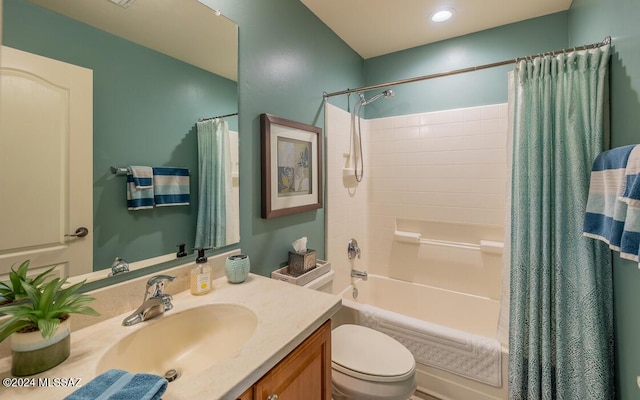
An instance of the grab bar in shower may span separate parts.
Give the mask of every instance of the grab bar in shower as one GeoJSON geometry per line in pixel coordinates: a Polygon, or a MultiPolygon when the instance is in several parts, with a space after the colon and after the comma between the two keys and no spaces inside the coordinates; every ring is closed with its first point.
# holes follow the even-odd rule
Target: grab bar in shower
{"type": "Polygon", "coordinates": [[[421,238],[419,244],[439,246],[446,247],[450,247],[460,249],[480,251],[481,249],[480,245],[476,244],[461,242],[446,241],[433,239],[429,239],[421,238]]]}

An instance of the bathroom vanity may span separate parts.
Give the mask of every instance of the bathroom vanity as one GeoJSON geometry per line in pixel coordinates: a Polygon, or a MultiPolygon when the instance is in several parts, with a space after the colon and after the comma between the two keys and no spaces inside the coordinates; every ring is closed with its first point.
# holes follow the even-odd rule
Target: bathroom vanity
{"type": "Polygon", "coordinates": [[[331,322],[327,321],[293,351],[257,382],[240,396],[238,400],[268,399],[273,400],[299,399],[318,400],[331,398],[331,322]]]}
{"type": "MultiPolygon", "coordinates": [[[[187,290],[173,295],[173,309],[151,320],[125,327],[121,321],[134,310],[128,309],[118,315],[71,333],[71,357],[51,370],[32,376],[34,385],[12,385],[0,387],[0,397],[13,396],[23,399],[63,398],[78,387],[40,385],[60,378],[70,378],[85,384],[105,370],[115,368],[136,372],[138,360],[145,359],[145,346],[159,356],[155,361],[158,371],[148,371],[161,375],[164,369],[177,365],[180,376],[170,384],[162,399],[281,399],[329,399],[331,391],[331,316],[341,307],[341,299],[336,296],[251,274],[243,284],[229,284],[224,277],[214,279],[214,290],[205,296],[192,296],[187,290]],[[207,331],[199,336],[181,327],[186,321],[197,326],[192,332],[207,331]],[[126,357],[130,353],[135,353],[136,357],[126,357]]],[[[11,357],[0,358],[0,379],[10,378],[11,357]]],[[[178,266],[176,282],[186,277],[186,270],[178,266]]],[[[142,290],[147,276],[135,283],[142,290]]],[[[110,305],[95,304],[99,312],[110,305]]],[[[99,303],[104,303],[101,295],[99,303]]]]}

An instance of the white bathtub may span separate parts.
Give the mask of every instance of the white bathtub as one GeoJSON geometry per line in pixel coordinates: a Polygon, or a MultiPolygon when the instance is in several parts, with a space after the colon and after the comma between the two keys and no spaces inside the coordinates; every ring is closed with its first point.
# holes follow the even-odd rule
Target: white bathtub
{"type": "Polygon", "coordinates": [[[419,390],[445,400],[472,400],[507,399],[507,370],[508,354],[495,339],[499,306],[499,302],[491,299],[393,279],[376,275],[370,275],[367,281],[358,280],[342,292],[343,307],[334,320],[335,324],[352,323],[366,325],[390,335],[400,341],[412,351],[417,362],[417,377],[419,390]],[[467,371],[455,371],[455,364],[466,366],[471,362],[465,358],[470,347],[474,348],[470,357],[485,357],[477,362],[484,364],[478,368],[490,369],[491,382],[469,375],[467,371]],[[440,358],[442,352],[447,353],[450,347],[453,353],[442,357],[448,358],[448,364],[444,367],[433,361],[440,358]],[[353,298],[353,287],[359,292],[357,298],[353,298]],[[481,347],[479,351],[474,347],[479,343],[481,347]],[[487,346],[491,348],[491,352],[485,351],[487,346]],[[456,351],[464,353],[461,357],[456,351]]]}

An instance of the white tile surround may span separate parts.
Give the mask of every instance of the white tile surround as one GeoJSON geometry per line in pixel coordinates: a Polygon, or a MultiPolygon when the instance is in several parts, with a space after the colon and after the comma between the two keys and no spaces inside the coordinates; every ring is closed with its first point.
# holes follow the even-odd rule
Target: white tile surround
{"type": "MultiPolygon", "coordinates": [[[[327,169],[327,256],[336,271],[335,287],[337,291],[349,284],[349,261],[346,256],[346,245],[351,236],[357,239],[363,252],[361,259],[355,261],[354,268],[387,276],[393,262],[393,236],[397,219],[425,222],[434,221],[455,227],[470,224],[482,230],[486,226],[486,235],[481,239],[502,240],[507,182],[506,148],[508,124],[507,104],[501,104],[361,121],[365,168],[363,182],[356,183],[353,178],[343,178],[342,171],[347,159],[344,154],[349,152],[350,128],[350,114],[327,103],[325,110],[327,169]]],[[[465,241],[463,228],[460,241],[465,241]]]]}

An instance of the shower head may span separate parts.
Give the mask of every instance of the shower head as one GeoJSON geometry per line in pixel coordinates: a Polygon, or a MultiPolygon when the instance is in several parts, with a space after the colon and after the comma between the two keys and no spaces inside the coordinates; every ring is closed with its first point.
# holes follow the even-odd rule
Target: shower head
{"type": "Polygon", "coordinates": [[[372,103],[381,97],[390,98],[395,96],[393,95],[395,95],[393,91],[389,89],[386,90],[378,94],[367,100],[365,99],[364,94],[360,93],[360,104],[364,106],[372,103]]]}

